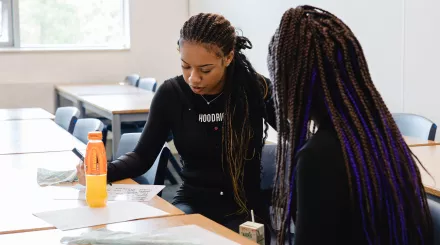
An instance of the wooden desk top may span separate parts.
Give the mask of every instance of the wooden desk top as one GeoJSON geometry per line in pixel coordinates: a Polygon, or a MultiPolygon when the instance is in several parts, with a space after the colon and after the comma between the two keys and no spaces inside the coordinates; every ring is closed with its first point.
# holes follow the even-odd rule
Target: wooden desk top
{"type": "MultiPolygon", "coordinates": [[[[32,213],[57,209],[72,208],[86,205],[85,201],[75,200],[53,200],[51,187],[41,187],[36,183],[37,168],[44,168],[54,170],[73,170],[78,162],[78,158],[71,152],[51,152],[49,153],[16,154],[14,155],[0,155],[0,166],[2,170],[0,173],[0,190],[4,198],[0,203],[0,234],[16,233],[18,232],[56,229],[52,225],[34,216],[32,213]]],[[[148,204],[169,213],[169,215],[181,215],[184,213],[160,197],[156,197],[146,203],[148,204]]],[[[138,184],[131,179],[127,179],[115,183],[126,184],[138,184]]],[[[74,184],[63,184],[63,186],[68,186],[74,184]]]]}
{"type": "Polygon", "coordinates": [[[428,173],[420,167],[419,169],[422,179],[424,185],[427,192],[440,198],[440,146],[426,146],[422,147],[414,147],[410,149],[419,159],[422,165],[427,169],[428,173]]]}
{"type": "Polygon", "coordinates": [[[72,150],[75,146],[79,149],[85,149],[86,146],[80,141],[58,125],[54,121],[47,119],[39,119],[37,120],[18,120],[0,121],[0,155],[5,154],[33,153],[42,152],[65,151],[72,150]]]}
{"type": "Polygon", "coordinates": [[[144,113],[148,113],[150,108],[151,102],[154,96],[154,93],[146,91],[144,93],[134,94],[103,95],[80,96],[80,100],[86,103],[91,104],[103,110],[113,114],[123,114],[144,113]]]}
{"type": "Polygon", "coordinates": [[[5,235],[0,236],[0,244],[14,244],[18,242],[21,244],[40,244],[51,245],[60,244],[61,237],[74,236],[78,236],[83,233],[93,229],[104,228],[115,231],[136,232],[144,232],[185,225],[197,225],[203,228],[240,244],[246,245],[257,244],[222,226],[199,214],[193,214],[191,215],[175,216],[145,220],[125,222],[124,223],[112,224],[104,226],[98,226],[91,228],[82,229],[63,232],[59,230],[54,230],[24,233],[5,235]]]}
{"type": "Polygon", "coordinates": [[[41,108],[19,108],[15,109],[0,109],[0,121],[9,120],[17,120],[36,119],[54,119],[55,117],[54,115],[41,108]]]}
{"type": "Polygon", "coordinates": [[[408,146],[413,147],[425,146],[440,145],[440,142],[431,141],[427,140],[420,139],[406,136],[403,136],[405,140],[408,145],[408,146]]]}
{"type": "Polygon", "coordinates": [[[148,92],[148,91],[133,86],[127,85],[122,83],[122,84],[113,83],[111,84],[79,84],[63,85],[59,85],[55,86],[56,90],[68,94],[72,96],[77,97],[84,95],[102,95],[125,94],[135,94],[148,92]]]}

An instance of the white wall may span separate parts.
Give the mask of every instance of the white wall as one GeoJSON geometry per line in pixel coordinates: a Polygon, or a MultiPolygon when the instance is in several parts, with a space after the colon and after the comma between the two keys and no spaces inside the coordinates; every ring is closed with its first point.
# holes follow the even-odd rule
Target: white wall
{"type": "Polygon", "coordinates": [[[0,52],[0,108],[29,107],[42,107],[53,112],[54,103],[53,84],[76,82],[119,82],[129,73],[139,73],[143,76],[156,77],[159,82],[181,73],[179,65],[179,56],[176,50],[176,44],[181,26],[188,17],[188,2],[184,0],[130,0],[131,49],[126,51],[90,51],[24,52],[0,52]]]}
{"type": "Polygon", "coordinates": [[[440,70],[440,30],[437,11],[440,7],[440,2],[436,0],[423,0],[419,1],[405,0],[405,35],[404,94],[404,107],[406,111],[423,115],[431,119],[439,125],[440,123],[440,99],[437,97],[440,90],[440,79],[438,75],[440,70]]]}
{"type": "MultiPolygon", "coordinates": [[[[311,0],[307,1],[293,0],[239,0],[189,0],[190,16],[202,12],[211,12],[223,14],[235,26],[243,31],[243,35],[248,37],[254,45],[253,49],[247,52],[248,57],[259,72],[268,75],[266,62],[267,52],[269,41],[279,24],[283,13],[289,8],[305,4],[312,5],[323,8],[335,14],[348,24],[356,35],[363,46],[373,80],[384,98],[391,111],[403,111],[403,52],[404,48],[403,44],[404,30],[403,24],[404,4],[402,0],[376,0],[362,1],[340,0],[311,0]]],[[[273,140],[277,136],[272,129],[268,138],[273,140]]],[[[434,20],[435,16],[427,17],[434,20]]]]}
{"type": "Polygon", "coordinates": [[[323,0],[296,1],[288,0],[260,0],[258,6],[253,0],[224,0],[220,1],[212,0],[190,0],[190,15],[202,12],[213,12],[222,14],[231,21],[233,25],[242,30],[244,35],[252,41],[254,48],[247,53],[251,61],[258,71],[264,74],[268,74],[266,60],[269,41],[279,24],[283,13],[289,8],[304,4],[314,5],[325,9],[335,14],[346,22],[357,36],[363,46],[370,68],[373,79],[384,97],[389,107],[394,110],[401,110],[403,91],[402,83],[403,71],[402,55],[403,45],[403,4],[401,0],[391,0],[385,1],[377,0],[363,1],[335,0],[331,1],[323,0]]]}

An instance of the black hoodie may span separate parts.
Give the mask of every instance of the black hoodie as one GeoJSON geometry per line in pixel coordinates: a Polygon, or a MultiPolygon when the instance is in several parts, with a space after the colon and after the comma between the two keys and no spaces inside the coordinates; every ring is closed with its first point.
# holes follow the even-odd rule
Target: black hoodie
{"type": "MultiPolygon", "coordinates": [[[[222,167],[222,121],[224,116],[225,94],[212,95],[203,97],[192,92],[181,75],[166,81],[160,86],[153,99],[148,119],[139,142],[134,151],[122,156],[108,165],[108,178],[110,182],[126,178],[133,178],[143,174],[152,166],[171,130],[175,146],[183,161],[182,177],[185,183],[206,188],[220,189],[226,192],[231,191],[231,182],[226,165],[222,167]]],[[[258,198],[260,183],[260,163],[257,156],[246,164],[245,173],[245,189],[247,194],[254,194],[252,199],[258,198]]],[[[275,112],[272,97],[272,89],[270,81],[266,78],[266,88],[268,92],[265,100],[268,123],[273,126],[275,125],[275,112]]],[[[262,140],[264,128],[261,112],[250,112],[254,130],[253,138],[262,140]]],[[[261,152],[254,153],[261,154],[261,152]]]]}

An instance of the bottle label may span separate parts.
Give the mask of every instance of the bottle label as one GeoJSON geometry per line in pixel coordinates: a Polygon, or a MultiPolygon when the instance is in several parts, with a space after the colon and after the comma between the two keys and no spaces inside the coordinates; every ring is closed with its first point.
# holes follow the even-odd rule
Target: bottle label
{"type": "Polygon", "coordinates": [[[99,175],[106,174],[107,172],[107,164],[106,159],[105,152],[101,152],[97,151],[100,149],[93,148],[92,149],[88,149],[86,153],[86,160],[85,158],[86,164],[86,174],[89,175],[99,175]]]}

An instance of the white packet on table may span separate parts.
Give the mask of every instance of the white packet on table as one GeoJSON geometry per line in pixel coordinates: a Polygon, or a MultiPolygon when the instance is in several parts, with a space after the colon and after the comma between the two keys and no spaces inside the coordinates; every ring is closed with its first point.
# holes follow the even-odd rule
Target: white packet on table
{"type": "Polygon", "coordinates": [[[60,171],[56,171],[42,168],[38,168],[37,171],[37,183],[41,186],[46,186],[58,184],[66,182],[73,182],[78,180],[77,176],[77,172],[75,168],[75,170],[60,171]]]}
{"type": "Polygon", "coordinates": [[[131,233],[127,232],[111,231],[104,228],[104,229],[93,230],[89,232],[84,233],[77,237],[63,237],[60,242],[67,245],[97,245],[101,244],[112,245],[167,245],[165,244],[174,245],[201,245],[202,243],[198,239],[190,238],[184,240],[180,237],[173,238],[173,234],[166,233],[162,233],[156,234],[150,232],[142,233],[131,233]]]}

